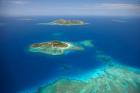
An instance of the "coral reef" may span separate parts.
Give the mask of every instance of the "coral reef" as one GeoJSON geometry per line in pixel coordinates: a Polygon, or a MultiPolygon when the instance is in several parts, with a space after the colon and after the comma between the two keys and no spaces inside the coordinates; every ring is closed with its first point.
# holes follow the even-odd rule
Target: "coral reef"
{"type": "Polygon", "coordinates": [[[93,74],[93,76],[88,78],[90,79],[85,82],[85,81],[76,80],[68,79],[62,79],[58,80],[55,82],[51,84],[40,88],[37,93],[140,93],[140,87],[139,89],[140,83],[140,71],[139,71],[135,69],[120,65],[115,64],[112,66],[107,66],[99,70],[104,73],[99,73],[98,76],[96,76],[93,74]]]}

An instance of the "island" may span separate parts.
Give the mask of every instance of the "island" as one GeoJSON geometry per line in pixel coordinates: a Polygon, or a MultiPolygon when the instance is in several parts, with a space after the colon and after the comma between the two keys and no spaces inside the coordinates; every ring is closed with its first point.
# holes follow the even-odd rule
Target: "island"
{"type": "Polygon", "coordinates": [[[31,45],[29,50],[32,52],[37,52],[53,55],[61,55],[65,53],[69,52],[73,50],[83,50],[83,47],[81,47],[77,45],[75,45],[69,42],[60,41],[56,40],[52,41],[51,41],[40,43],[35,43],[31,45]]]}
{"type": "Polygon", "coordinates": [[[52,40],[54,41],[50,41],[39,43],[34,43],[30,45],[29,50],[31,52],[36,52],[45,54],[54,55],[61,55],[71,53],[73,51],[83,51],[84,49],[89,47],[90,48],[95,46],[92,44],[92,40],[85,40],[77,42],[69,42],[57,40],[52,40]]]}
{"type": "Polygon", "coordinates": [[[35,48],[38,47],[44,47],[42,46],[49,47],[54,47],[63,48],[67,48],[68,46],[68,44],[64,42],[56,41],[49,41],[51,42],[38,43],[32,44],[31,46],[35,48]]]}
{"type": "Polygon", "coordinates": [[[51,22],[51,24],[58,25],[85,25],[86,23],[84,21],[80,20],[72,20],[60,19],[56,19],[58,20],[53,20],[55,21],[51,22]]]}

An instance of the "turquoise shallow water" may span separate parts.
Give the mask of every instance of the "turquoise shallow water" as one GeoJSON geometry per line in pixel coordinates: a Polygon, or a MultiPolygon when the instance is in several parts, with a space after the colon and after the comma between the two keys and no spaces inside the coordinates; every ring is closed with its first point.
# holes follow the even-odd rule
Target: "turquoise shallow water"
{"type": "Polygon", "coordinates": [[[48,22],[61,17],[31,17],[32,20],[20,20],[26,17],[17,17],[15,18],[2,18],[0,27],[1,31],[0,33],[1,37],[0,36],[1,46],[1,54],[2,58],[0,63],[1,63],[2,78],[3,88],[4,93],[15,93],[24,90],[33,88],[39,85],[53,81],[55,79],[65,77],[74,77],[82,75],[86,73],[94,70],[105,65],[105,63],[100,61],[96,59],[97,51],[102,54],[107,55],[114,59],[118,62],[132,67],[139,68],[140,66],[140,58],[139,60],[140,51],[139,46],[140,48],[139,34],[140,36],[139,28],[140,30],[139,23],[139,18],[127,17],[62,17],[68,19],[80,19],[85,21],[89,23],[88,25],[80,26],[52,26],[48,25],[46,26],[42,25],[38,25],[38,23],[48,22]],[[57,56],[46,55],[38,53],[33,53],[28,51],[29,46],[33,43],[40,42],[50,41],[51,40],[59,40],[73,42],[80,42],[86,40],[92,40],[92,42],[96,47],[91,48],[87,48],[83,51],[72,52],[65,55],[57,56]],[[113,21],[115,20],[125,20],[123,21],[113,21]]]}

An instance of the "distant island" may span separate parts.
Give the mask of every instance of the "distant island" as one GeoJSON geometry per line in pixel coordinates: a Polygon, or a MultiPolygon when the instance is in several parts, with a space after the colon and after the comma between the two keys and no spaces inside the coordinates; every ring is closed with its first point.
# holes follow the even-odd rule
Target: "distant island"
{"type": "Polygon", "coordinates": [[[54,20],[54,21],[50,23],[57,25],[85,25],[86,23],[84,21],[80,20],[72,20],[60,19],[56,19],[58,20],[54,20]]]}
{"type": "Polygon", "coordinates": [[[82,47],[73,45],[72,43],[66,42],[55,40],[53,41],[46,42],[40,43],[36,43],[31,45],[30,47],[30,51],[33,52],[37,52],[53,55],[61,55],[65,53],[66,51],[77,50],[82,50],[83,48],[82,47]]]}
{"type": "Polygon", "coordinates": [[[38,25],[58,25],[67,26],[80,25],[84,25],[89,24],[81,20],[70,20],[62,19],[58,19],[51,22],[45,23],[38,23],[38,25]]]}

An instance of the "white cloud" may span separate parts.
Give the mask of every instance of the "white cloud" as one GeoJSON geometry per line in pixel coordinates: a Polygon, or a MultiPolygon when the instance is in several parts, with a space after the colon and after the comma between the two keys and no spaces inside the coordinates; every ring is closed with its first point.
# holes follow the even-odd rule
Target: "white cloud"
{"type": "Polygon", "coordinates": [[[22,1],[13,1],[13,3],[22,5],[27,3],[28,2],[22,1]]]}
{"type": "Polygon", "coordinates": [[[105,4],[98,4],[97,3],[96,8],[107,9],[111,9],[112,10],[117,9],[138,9],[139,8],[140,10],[140,4],[121,4],[117,3],[119,4],[107,3],[103,3],[105,4]]]}
{"type": "Polygon", "coordinates": [[[115,3],[98,3],[90,4],[68,5],[56,5],[58,4],[52,5],[53,4],[49,5],[50,4],[46,5],[31,5],[29,6],[23,5],[29,2],[22,1],[20,0],[16,0],[16,3],[14,0],[14,3],[19,5],[24,4],[21,6],[23,7],[17,8],[18,7],[14,8],[14,7],[9,9],[8,8],[7,15],[14,15],[95,15],[99,16],[97,15],[106,16],[126,16],[139,15],[140,17],[140,4],[131,4],[115,3]]]}
{"type": "Polygon", "coordinates": [[[117,16],[121,15],[119,16],[126,15],[140,15],[140,4],[125,4],[117,3],[119,4],[109,3],[105,3],[101,4],[97,4],[90,6],[86,8],[86,7],[84,8],[90,11],[96,12],[97,15],[119,15],[117,16]]]}
{"type": "MultiPolygon", "coordinates": [[[[73,14],[77,15],[75,14],[79,15],[77,14],[82,15],[80,14],[87,15],[102,15],[119,16],[134,15],[140,15],[140,4],[126,4],[116,3],[118,4],[110,3],[102,3],[98,4],[90,4],[86,5],[72,6],[72,8],[69,4],[69,6],[63,6],[47,7],[46,9],[50,10],[47,12],[57,14],[61,13],[64,14],[64,13],[67,14],[73,14]],[[50,11],[52,12],[49,12],[50,11]]],[[[44,8],[41,8],[42,12],[44,8]]]]}
{"type": "Polygon", "coordinates": [[[23,5],[29,3],[27,0],[2,0],[1,3],[1,4],[6,5],[12,4],[23,5]]]}
{"type": "Polygon", "coordinates": [[[23,0],[14,0],[16,1],[11,1],[11,3],[19,5],[24,5],[28,3],[27,1],[23,0]]]}
{"type": "MultiPolygon", "coordinates": [[[[112,9],[110,10],[119,9],[140,9],[140,4],[123,4],[119,3],[121,4],[117,3],[119,4],[109,3],[101,3],[99,4],[93,4],[79,5],[80,6],[76,5],[75,6],[71,5],[73,6],[69,5],[62,5],[64,6],[57,5],[59,6],[55,5],[57,6],[51,6],[53,7],[49,6],[48,5],[47,9],[112,9]]],[[[42,6],[42,7],[46,8],[43,6],[42,6]]]]}

